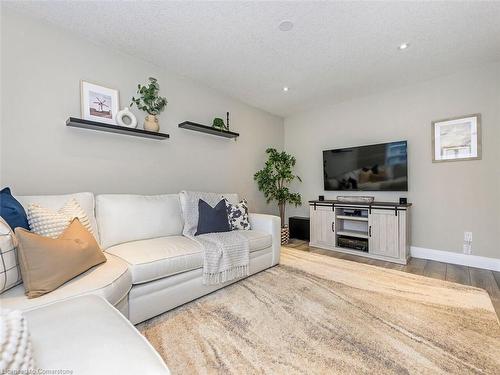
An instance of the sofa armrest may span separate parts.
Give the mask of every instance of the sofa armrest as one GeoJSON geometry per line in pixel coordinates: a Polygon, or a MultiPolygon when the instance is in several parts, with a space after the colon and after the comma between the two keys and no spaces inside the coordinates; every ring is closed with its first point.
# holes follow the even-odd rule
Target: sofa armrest
{"type": "Polygon", "coordinates": [[[272,265],[275,265],[279,263],[280,256],[281,242],[281,221],[279,217],[274,215],[260,214],[254,213],[250,213],[249,218],[251,229],[267,233],[272,235],[272,250],[273,252],[272,265]]]}

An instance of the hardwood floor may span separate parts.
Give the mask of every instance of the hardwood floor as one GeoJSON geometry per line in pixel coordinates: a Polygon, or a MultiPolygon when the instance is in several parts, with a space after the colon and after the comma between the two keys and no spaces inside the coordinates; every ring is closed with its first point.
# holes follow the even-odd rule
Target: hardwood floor
{"type": "Polygon", "coordinates": [[[407,265],[402,265],[389,262],[371,259],[339,252],[310,247],[306,241],[291,239],[288,247],[348,260],[402,271],[410,273],[438,279],[472,286],[484,289],[489,293],[494,307],[500,320],[500,272],[493,271],[458,265],[451,264],[434,261],[415,258],[411,258],[407,265]]]}

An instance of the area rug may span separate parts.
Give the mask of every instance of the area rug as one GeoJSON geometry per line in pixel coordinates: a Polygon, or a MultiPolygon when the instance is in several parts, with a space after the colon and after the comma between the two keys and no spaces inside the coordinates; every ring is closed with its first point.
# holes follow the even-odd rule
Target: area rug
{"type": "Polygon", "coordinates": [[[282,252],[280,265],[257,274],[223,289],[140,324],[138,328],[159,352],[173,374],[252,374],[256,373],[277,374],[403,374],[408,373],[431,374],[500,374],[500,326],[489,296],[484,290],[424,277],[287,248],[282,252]]]}

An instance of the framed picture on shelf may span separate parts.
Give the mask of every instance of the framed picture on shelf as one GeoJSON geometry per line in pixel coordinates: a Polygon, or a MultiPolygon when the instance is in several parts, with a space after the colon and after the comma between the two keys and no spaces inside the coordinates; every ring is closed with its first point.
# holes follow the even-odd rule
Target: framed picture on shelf
{"type": "Polygon", "coordinates": [[[432,144],[433,162],[457,161],[470,160],[477,160],[481,159],[482,144],[481,139],[481,114],[471,115],[437,121],[432,122],[432,144]]]}
{"type": "Polygon", "coordinates": [[[119,107],[119,95],[118,90],[113,89],[94,84],[86,81],[81,81],[81,115],[82,119],[106,123],[116,125],[116,117],[119,107]]]}

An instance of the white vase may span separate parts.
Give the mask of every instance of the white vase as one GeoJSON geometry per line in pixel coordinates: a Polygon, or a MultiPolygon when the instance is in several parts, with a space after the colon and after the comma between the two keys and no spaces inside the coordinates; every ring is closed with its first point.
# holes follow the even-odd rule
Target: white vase
{"type": "Polygon", "coordinates": [[[125,107],[125,108],[118,112],[117,113],[116,118],[116,122],[117,122],[119,126],[121,126],[129,128],[136,128],[137,126],[137,119],[135,115],[130,111],[128,107],[125,107]],[[124,122],[124,118],[129,118],[130,122],[128,124],[124,122]]]}

